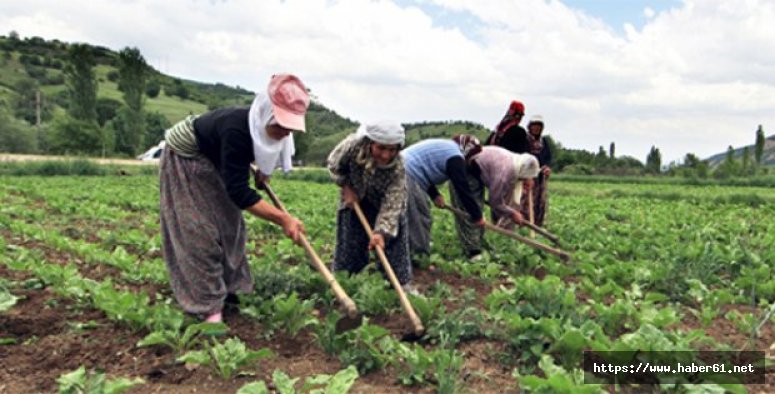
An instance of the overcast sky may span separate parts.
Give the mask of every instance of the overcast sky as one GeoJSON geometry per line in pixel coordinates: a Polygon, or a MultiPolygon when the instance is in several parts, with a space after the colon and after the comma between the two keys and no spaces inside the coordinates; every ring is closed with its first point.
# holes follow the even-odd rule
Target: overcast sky
{"type": "Polygon", "coordinates": [[[752,143],[757,125],[762,124],[768,136],[775,132],[775,2],[764,0],[565,0],[385,0],[381,1],[265,0],[0,0],[0,24],[6,36],[12,29],[22,37],[37,36],[71,42],[86,42],[119,50],[126,46],[138,47],[152,66],[168,74],[187,79],[236,85],[255,91],[265,87],[271,73],[286,72],[298,74],[322,104],[355,121],[390,119],[402,122],[430,120],[471,120],[492,128],[501,119],[511,99],[524,101],[528,115],[541,114],[546,119],[547,131],[567,147],[594,150],[615,141],[618,155],[631,155],[643,161],[652,144],[660,148],[664,162],[682,158],[687,151],[703,156],[752,143]]]}

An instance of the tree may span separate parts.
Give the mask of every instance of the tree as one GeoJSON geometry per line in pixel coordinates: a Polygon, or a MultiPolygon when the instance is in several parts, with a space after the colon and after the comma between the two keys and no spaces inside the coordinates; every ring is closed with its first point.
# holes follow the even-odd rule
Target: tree
{"type": "Polygon", "coordinates": [[[185,100],[189,98],[190,94],[190,92],[188,88],[184,85],[180,84],[175,87],[173,93],[174,95],[178,96],[181,100],[185,100]]]}
{"type": "Polygon", "coordinates": [[[120,101],[110,98],[99,98],[97,102],[97,108],[96,106],[98,124],[102,127],[106,125],[108,121],[114,118],[117,114],[122,105],[120,101]]]}
{"type": "Polygon", "coordinates": [[[750,155],[748,146],[745,146],[743,150],[742,160],[741,173],[741,174],[746,175],[748,174],[750,167],[750,155]]]}
{"type": "Polygon", "coordinates": [[[615,157],[615,143],[613,142],[611,142],[609,148],[609,157],[612,159],[616,158],[615,157]]]}
{"type": "Polygon", "coordinates": [[[157,98],[161,90],[161,85],[160,81],[156,78],[151,78],[147,83],[145,91],[146,95],[150,98],[157,98]]]}
{"type": "Polygon", "coordinates": [[[68,51],[69,64],[65,70],[67,81],[68,90],[70,97],[69,114],[75,119],[88,122],[96,122],[97,118],[96,107],[98,86],[94,69],[96,63],[90,47],[84,44],[73,44],[68,51]]]}
{"type": "Polygon", "coordinates": [[[708,174],[708,164],[705,162],[699,159],[699,157],[692,153],[687,153],[684,160],[684,166],[692,171],[697,177],[702,178],[706,178],[708,174]]]}
{"type": "Polygon", "coordinates": [[[146,148],[150,146],[158,144],[162,140],[164,139],[164,131],[172,126],[171,122],[161,113],[157,111],[146,114],[145,119],[145,133],[143,139],[143,147],[146,148]]]}
{"type": "Polygon", "coordinates": [[[761,166],[761,163],[763,155],[765,143],[765,138],[764,131],[762,125],[759,125],[756,133],[755,146],[754,156],[757,166],[761,166]]]}
{"type": "Polygon", "coordinates": [[[148,78],[148,74],[149,68],[139,49],[126,47],[119,52],[119,79],[118,88],[123,92],[123,96],[127,109],[125,121],[126,121],[126,129],[123,131],[127,134],[121,138],[122,144],[117,144],[117,149],[128,154],[133,155],[137,153],[142,142],[145,124],[143,111],[144,101],[145,85],[148,78]]]}
{"type": "Polygon", "coordinates": [[[103,148],[102,129],[97,125],[95,121],[87,121],[79,120],[66,116],[59,120],[55,121],[51,131],[47,137],[47,144],[51,153],[76,154],[99,154],[103,148]]]}
{"type": "Polygon", "coordinates": [[[599,148],[598,152],[595,156],[594,163],[597,168],[601,168],[607,166],[609,159],[608,161],[608,156],[603,146],[599,146],[599,148]]]}
{"type": "Polygon", "coordinates": [[[658,148],[652,146],[648,155],[646,159],[646,171],[650,173],[656,174],[660,173],[661,169],[661,154],[658,148]]]}
{"type": "MultiPolygon", "coordinates": [[[[15,83],[14,88],[18,95],[13,102],[13,115],[17,118],[22,119],[35,126],[37,119],[36,110],[37,100],[36,95],[39,90],[38,82],[32,79],[24,78],[15,83]]],[[[52,117],[52,106],[41,94],[40,107],[42,121],[49,121],[52,117]]]]}
{"type": "Polygon", "coordinates": [[[730,145],[728,147],[726,155],[724,160],[721,164],[716,170],[714,174],[717,178],[725,178],[733,176],[739,173],[738,163],[735,159],[735,153],[734,148],[730,145]]]}
{"type": "Polygon", "coordinates": [[[309,151],[309,149],[313,142],[311,133],[307,132],[302,133],[293,133],[295,153],[293,157],[297,160],[301,160],[309,151]]]}
{"type": "Polygon", "coordinates": [[[36,133],[34,128],[22,121],[15,119],[7,112],[5,108],[0,107],[0,152],[19,153],[32,153],[37,150],[38,144],[36,133]]]}

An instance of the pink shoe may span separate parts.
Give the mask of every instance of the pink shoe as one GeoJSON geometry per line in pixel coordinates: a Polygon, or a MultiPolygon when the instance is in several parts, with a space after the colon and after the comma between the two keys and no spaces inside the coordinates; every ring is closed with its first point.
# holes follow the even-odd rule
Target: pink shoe
{"type": "Polygon", "coordinates": [[[205,320],[205,322],[212,323],[220,323],[223,321],[222,318],[222,312],[217,312],[208,316],[205,320]]]}

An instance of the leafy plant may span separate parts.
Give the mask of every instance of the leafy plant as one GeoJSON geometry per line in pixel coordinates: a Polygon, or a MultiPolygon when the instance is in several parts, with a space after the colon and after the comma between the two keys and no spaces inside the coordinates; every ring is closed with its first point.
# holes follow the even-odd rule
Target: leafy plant
{"type": "Polygon", "coordinates": [[[352,297],[361,312],[366,314],[373,315],[387,314],[393,310],[398,306],[398,298],[396,293],[389,285],[381,275],[374,274],[368,275],[359,275],[360,285],[352,297]]]}
{"type": "Polygon", "coordinates": [[[606,392],[600,385],[584,384],[584,372],[579,369],[575,369],[568,371],[554,364],[552,357],[548,355],[543,355],[538,364],[539,368],[544,372],[546,378],[531,375],[523,376],[516,369],[512,375],[519,381],[520,389],[533,393],[557,393],[580,394],[601,394],[606,392]]]}
{"type": "Polygon", "coordinates": [[[177,360],[184,363],[205,365],[209,366],[219,373],[222,378],[229,379],[242,368],[257,360],[274,355],[269,349],[262,349],[258,351],[250,351],[240,339],[235,337],[227,339],[224,343],[219,343],[213,340],[205,350],[190,351],[179,357],[177,360]]]}
{"type": "Polygon", "coordinates": [[[417,384],[423,385],[430,384],[437,386],[437,393],[452,393],[457,392],[460,381],[460,370],[464,362],[463,354],[454,348],[454,342],[450,340],[448,334],[443,333],[441,337],[441,344],[439,348],[428,350],[417,344],[408,345],[391,338],[384,340],[382,345],[385,353],[389,355],[388,360],[398,370],[398,379],[401,384],[409,386],[417,384]]]}
{"type": "Polygon", "coordinates": [[[144,380],[139,378],[132,379],[122,378],[107,380],[103,372],[87,372],[84,366],[82,366],[76,370],[62,375],[57,379],[59,385],[58,392],[61,394],[117,394],[125,391],[136,385],[144,383],[144,380]]]}
{"type": "Polygon", "coordinates": [[[490,334],[486,328],[487,319],[483,312],[476,307],[470,306],[439,315],[435,318],[427,322],[426,337],[431,343],[438,343],[445,334],[454,345],[461,341],[473,340],[490,334]]]}
{"type": "Polygon", "coordinates": [[[158,302],[153,305],[149,305],[149,296],[144,292],[116,291],[109,279],[93,289],[93,303],[95,307],[104,311],[110,318],[127,324],[132,330],[137,331],[144,328],[152,330],[173,329],[181,327],[184,318],[181,311],[164,302],[158,302]]]}
{"type": "Polygon", "coordinates": [[[441,349],[434,351],[433,356],[435,365],[434,376],[436,380],[438,393],[451,394],[459,391],[458,389],[460,381],[460,370],[464,362],[463,354],[451,347],[447,349],[441,349]]]}
{"type": "Polygon", "coordinates": [[[492,313],[496,313],[502,309],[517,313],[525,317],[531,317],[535,318],[548,317],[577,318],[577,309],[575,291],[574,287],[567,287],[557,276],[549,275],[540,281],[532,276],[525,276],[512,279],[514,287],[510,289],[502,288],[494,291],[486,298],[485,302],[492,313]]]}
{"type": "Polygon", "coordinates": [[[2,286],[0,286],[0,312],[6,311],[16,304],[16,303],[19,298],[11,294],[9,290],[2,286]]]}
{"type": "Polygon", "coordinates": [[[205,322],[188,325],[181,334],[181,327],[165,329],[152,332],[137,343],[139,347],[159,345],[171,348],[174,352],[179,353],[190,349],[201,343],[202,336],[208,336],[223,335],[228,331],[228,327],[223,323],[212,323],[205,322]]]}
{"type": "Polygon", "coordinates": [[[252,382],[244,385],[238,390],[236,394],[271,394],[265,382],[263,381],[259,381],[255,382],[252,382]]]}
{"type": "Polygon", "coordinates": [[[368,318],[364,318],[364,322],[360,327],[342,334],[344,343],[339,353],[339,358],[343,365],[354,365],[360,373],[366,373],[372,370],[380,368],[384,365],[386,360],[380,342],[383,339],[391,340],[387,338],[389,331],[377,325],[368,324],[368,318]]]}
{"type": "Polygon", "coordinates": [[[277,295],[272,299],[273,311],[271,318],[272,326],[280,328],[292,336],[296,336],[303,328],[318,324],[318,320],[311,314],[315,303],[311,300],[300,301],[296,292],[294,292],[289,295],[277,295]]]}
{"type": "Polygon", "coordinates": [[[145,327],[151,319],[151,311],[149,307],[149,298],[147,294],[143,292],[139,293],[115,291],[110,281],[106,281],[95,289],[93,294],[94,306],[99,309],[103,310],[109,318],[126,323],[132,330],[137,331],[145,327]]]}
{"type": "Polygon", "coordinates": [[[342,349],[345,344],[344,336],[337,333],[336,324],[342,316],[342,314],[335,310],[331,310],[326,316],[323,322],[315,326],[315,330],[314,335],[317,343],[319,344],[326,354],[330,355],[338,353],[342,349]]]}
{"type": "Polygon", "coordinates": [[[301,391],[305,393],[316,394],[344,394],[348,392],[359,376],[357,369],[353,366],[348,366],[347,368],[339,371],[334,375],[320,374],[306,379],[301,391]]]}
{"type": "MultiPolygon", "coordinates": [[[[280,370],[275,370],[272,375],[272,382],[278,393],[283,394],[294,394],[298,392],[312,394],[346,394],[359,376],[357,370],[353,365],[347,368],[339,371],[334,375],[321,374],[306,378],[300,391],[298,391],[294,388],[300,378],[292,378],[280,370]]],[[[237,392],[237,394],[268,394],[270,393],[264,380],[243,385],[237,392]]]]}
{"type": "Polygon", "coordinates": [[[421,346],[414,344],[410,346],[401,342],[395,341],[392,350],[396,356],[390,360],[396,366],[398,373],[398,380],[401,384],[409,386],[416,384],[424,384],[429,383],[435,360],[432,355],[421,346]]]}
{"type": "Polygon", "coordinates": [[[725,314],[725,318],[733,323],[741,333],[755,337],[758,320],[754,314],[750,313],[743,314],[736,310],[731,310],[725,314]]]}

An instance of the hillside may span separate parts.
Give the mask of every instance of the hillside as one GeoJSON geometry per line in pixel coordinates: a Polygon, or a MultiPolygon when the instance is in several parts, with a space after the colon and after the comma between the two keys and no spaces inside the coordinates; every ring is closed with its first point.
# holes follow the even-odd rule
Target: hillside
{"type": "MultiPolygon", "coordinates": [[[[18,103],[19,99],[30,95],[29,89],[40,88],[45,110],[55,114],[65,108],[68,100],[66,90],[64,71],[67,61],[67,51],[71,44],[56,40],[48,41],[35,37],[22,40],[9,37],[0,37],[0,48],[2,52],[0,59],[0,98],[3,106],[11,107],[18,103]]],[[[150,76],[148,85],[155,84],[159,86],[155,96],[146,95],[146,112],[160,112],[168,121],[173,122],[190,113],[200,113],[217,106],[249,103],[254,93],[242,88],[185,80],[162,74],[150,66],[150,76]]],[[[117,86],[117,71],[118,53],[108,48],[91,46],[97,64],[95,71],[98,82],[97,99],[122,101],[122,95],[117,86]]],[[[30,111],[34,110],[33,103],[21,103],[29,105],[30,111]]]]}
{"type": "MultiPolygon", "coordinates": [[[[763,166],[775,167],[775,135],[771,135],[765,139],[764,151],[762,157],[763,166]]],[[[727,151],[710,156],[706,160],[712,169],[717,166],[726,159],[727,151]]],[[[745,146],[734,149],[734,157],[740,161],[743,155],[743,151],[746,147],[745,146]]],[[[749,154],[751,155],[751,160],[753,160],[754,150],[754,144],[747,146],[749,150],[749,154]]]]}
{"type": "MultiPolygon", "coordinates": [[[[35,91],[39,90],[41,95],[41,111],[43,128],[63,117],[69,101],[64,71],[68,61],[68,48],[73,44],[54,40],[49,41],[36,37],[21,39],[13,35],[0,37],[0,114],[6,113],[18,119],[8,119],[18,128],[25,128],[31,133],[30,125],[36,122],[35,105],[35,91]]],[[[149,65],[151,75],[146,90],[145,112],[158,120],[154,123],[157,130],[149,133],[145,145],[155,144],[162,130],[190,113],[203,113],[213,108],[235,105],[249,105],[255,93],[240,87],[232,87],[219,83],[208,83],[186,80],[163,74],[149,65]]],[[[312,102],[307,117],[308,127],[311,132],[297,139],[297,159],[310,164],[322,164],[332,148],[348,134],[354,132],[357,126],[356,122],[342,116],[318,102],[312,102]]],[[[95,72],[98,83],[98,110],[100,126],[105,126],[116,114],[123,102],[122,93],[118,88],[118,52],[104,47],[91,46],[96,62],[95,72]]],[[[483,126],[469,122],[458,121],[405,124],[409,144],[425,138],[446,137],[461,133],[472,133],[483,138],[489,132],[483,126]]],[[[34,143],[24,144],[6,144],[0,135],[0,151],[27,153],[47,153],[34,143]]]]}

